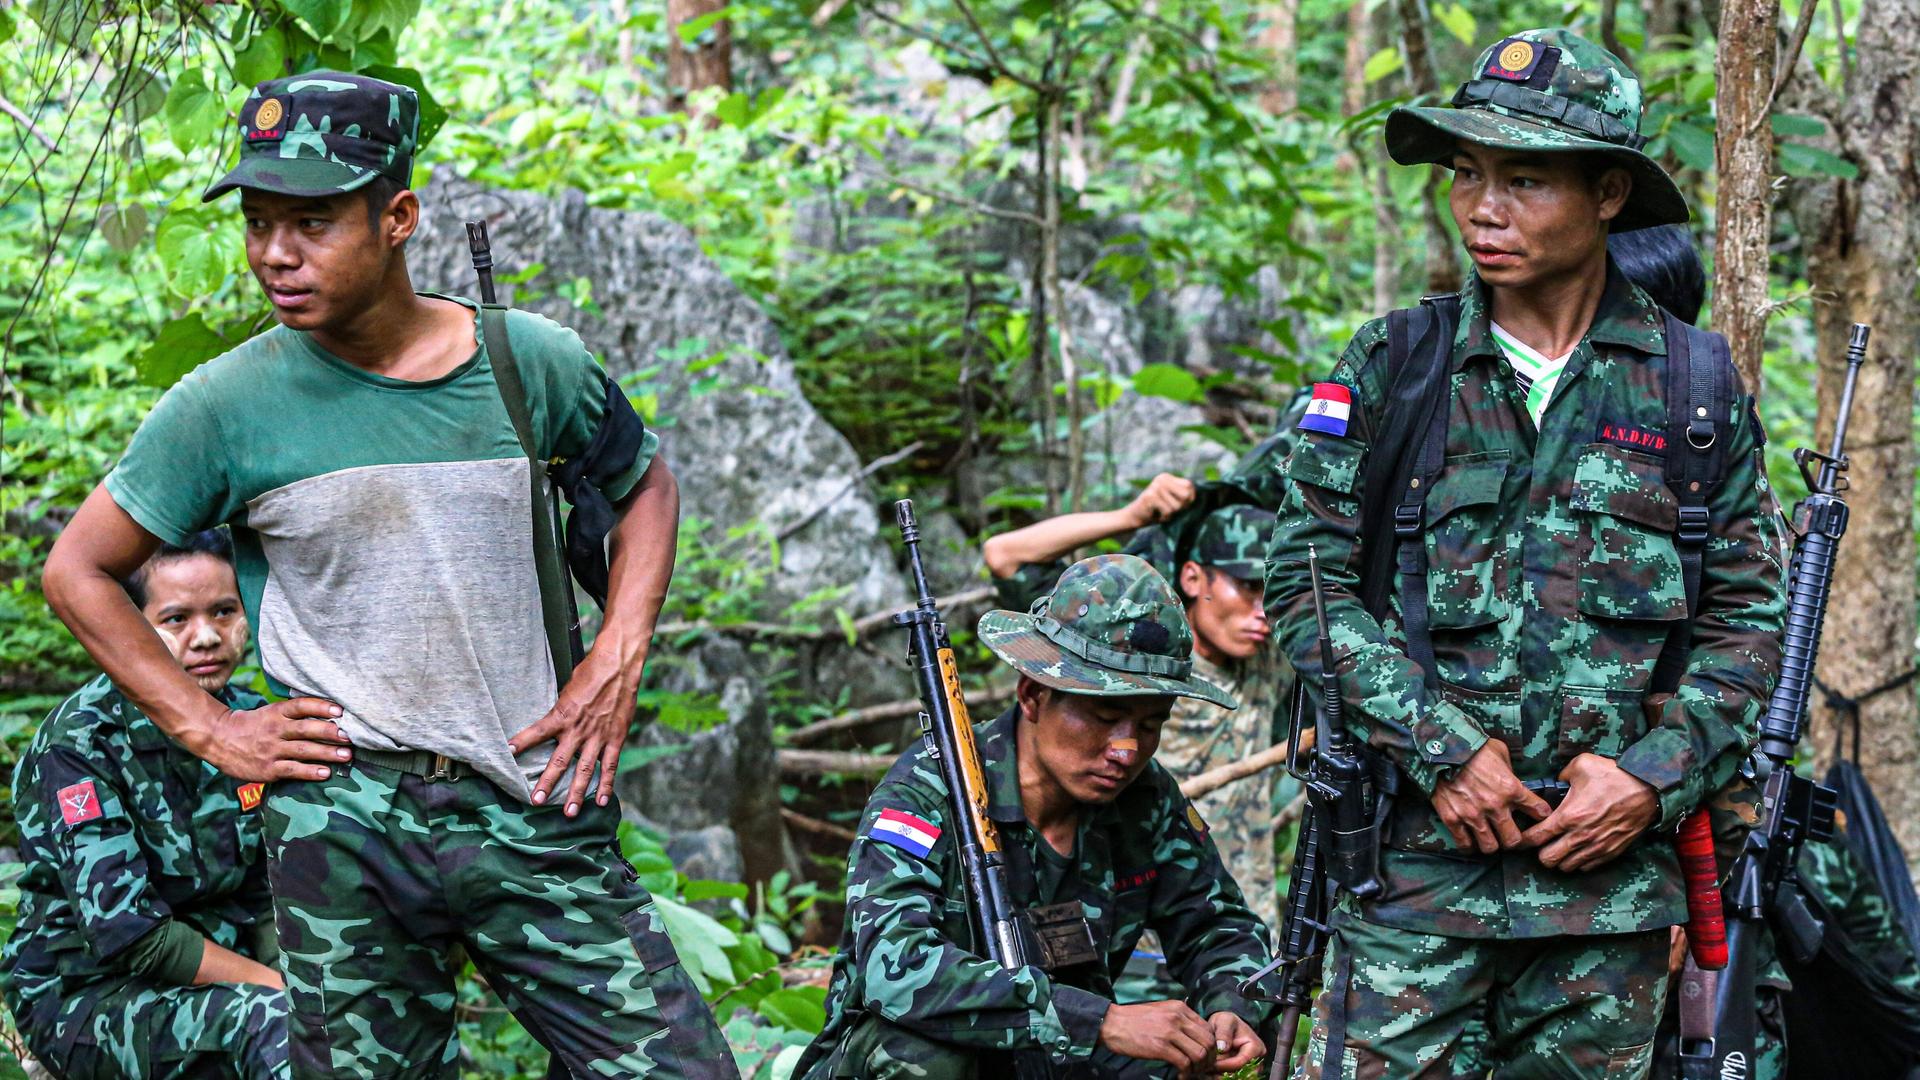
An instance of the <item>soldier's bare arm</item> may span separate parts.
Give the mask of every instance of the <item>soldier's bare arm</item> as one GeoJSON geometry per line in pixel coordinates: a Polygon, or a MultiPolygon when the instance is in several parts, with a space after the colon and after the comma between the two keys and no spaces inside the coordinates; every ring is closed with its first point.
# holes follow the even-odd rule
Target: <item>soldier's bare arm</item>
{"type": "Polygon", "coordinates": [[[127,697],[181,746],[233,777],[244,780],[326,779],[329,764],[344,761],[351,755],[337,726],[329,721],[341,714],[336,703],[300,697],[247,712],[234,712],[200,688],[181,667],[119,583],[145,562],[161,542],[120,507],[102,484],[91,493],[54,544],[43,573],[43,590],[51,607],[127,697]]]}
{"type": "Polygon", "coordinates": [[[1126,507],[1110,511],[1098,511],[1061,515],[989,539],[983,547],[983,559],[995,578],[1010,578],[1022,565],[1050,562],[1084,546],[1165,520],[1194,501],[1196,490],[1193,482],[1177,475],[1162,472],[1126,507]]]}
{"type": "Polygon", "coordinates": [[[1510,751],[1504,741],[1489,739],[1462,768],[1436,786],[1431,802],[1457,845],[1487,854],[1522,845],[1522,833],[1511,816],[1516,809],[1535,819],[1549,817],[1550,807],[1540,796],[1526,789],[1511,769],[1510,751]]]}
{"type": "Polygon", "coordinates": [[[603,779],[598,789],[598,803],[606,805],[657,620],[672,576],[679,511],[678,485],[664,458],[656,457],[618,510],[621,517],[609,536],[610,574],[605,619],[593,645],[545,717],[512,736],[508,743],[515,754],[547,741],[556,741],[555,751],[533,790],[533,802],[543,804],[564,781],[567,785],[565,814],[577,815],[597,766],[603,779]]]}
{"type": "Polygon", "coordinates": [[[277,989],[284,989],[284,981],[278,971],[217,944],[210,940],[205,940],[199,968],[194,979],[196,985],[220,983],[254,984],[277,989]]]}

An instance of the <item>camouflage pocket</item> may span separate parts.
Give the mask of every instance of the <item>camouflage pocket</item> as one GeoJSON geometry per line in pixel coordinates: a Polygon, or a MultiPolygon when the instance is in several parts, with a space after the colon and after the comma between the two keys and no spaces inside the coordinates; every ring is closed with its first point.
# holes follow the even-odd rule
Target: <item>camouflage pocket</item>
{"type": "Polygon", "coordinates": [[[1605,444],[1588,445],[1576,465],[1570,504],[1579,520],[1578,546],[1578,609],[1585,614],[1613,619],[1667,621],[1685,618],[1686,608],[1679,558],[1674,540],[1679,504],[1664,482],[1664,467],[1661,459],[1605,444]]]}
{"type": "Polygon", "coordinates": [[[1646,732],[1641,691],[1629,689],[1564,686],[1553,768],[1554,775],[1576,756],[1586,752],[1616,759],[1646,732]]]}
{"type": "Polygon", "coordinates": [[[1510,572],[1509,545],[1501,527],[1499,503],[1508,467],[1507,453],[1502,451],[1450,459],[1434,481],[1426,502],[1427,529],[1425,535],[1428,556],[1429,626],[1434,629],[1464,629],[1494,624],[1509,616],[1507,589],[1510,572]]]}

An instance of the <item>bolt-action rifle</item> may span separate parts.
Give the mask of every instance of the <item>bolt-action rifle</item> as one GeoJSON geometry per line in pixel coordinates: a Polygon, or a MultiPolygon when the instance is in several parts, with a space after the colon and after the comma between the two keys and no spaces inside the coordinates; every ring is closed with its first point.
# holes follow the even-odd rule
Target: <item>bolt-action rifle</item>
{"type": "Polygon", "coordinates": [[[1241,982],[1240,993],[1249,999],[1275,1000],[1284,1007],[1269,1074],[1276,1080],[1291,1075],[1294,1037],[1300,1018],[1311,1003],[1316,964],[1312,963],[1324,950],[1336,887],[1366,900],[1383,889],[1378,877],[1379,844],[1376,789],[1371,764],[1345,726],[1317,553],[1309,548],[1309,563],[1318,633],[1321,699],[1313,717],[1315,736],[1304,771],[1299,767],[1301,736],[1307,711],[1313,707],[1302,683],[1296,685],[1288,736],[1287,769],[1304,786],[1308,801],[1300,821],[1277,958],[1241,982]],[[1266,993],[1264,981],[1277,969],[1282,976],[1278,997],[1266,993]]]}
{"type": "MultiPolygon", "coordinates": [[[[917,598],[917,607],[894,615],[893,622],[909,631],[909,659],[924,709],[919,718],[922,731],[930,740],[949,795],[950,818],[976,945],[990,959],[1011,970],[1032,964],[1027,933],[1010,897],[1005,860],[997,828],[989,816],[985,779],[946,626],[928,584],[918,547],[919,532],[910,499],[895,503],[897,522],[909,557],[917,598]]],[[[1017,1050],[1011,1054],[1017,1080],[1047,1080],[1052,1076],[1050,1059],[1043,1050],[1017,1050]]]]}
{"type": "Polygon", "coordinates": [[[1756,951],[1764,932],[1771,928],[1777,946],[1806,961],[1818,951],[1825,928],[1808,907],[1797,886],[1795,866],[1804,843],[1827,841],[1833,833],[1837,793],[1795,773],[1790,763],[1803,732],[1822,624],[1828,607],[1838,544],[1847,527],[1850,509],[1840,495],[1847,487],[1844,440],[1870,329],[1855,323],[1849,332],[1846,375],[1830,450],[1826,455],[1802,446],[1793,454],[1810,494],[1796,509],[1797,536],[1789,569],[1788,597],[1780,675],[1760,727],[1760,749],[1767,765],[1761,824],[1751,832],[1731,872],[1726,896],[1729,962],[1715,990],[1713,1037],[1702,1042],[1681,1040],[1682,1076],[1742,1080],[1752,1074],[1756,1042],[1756,951]]]}

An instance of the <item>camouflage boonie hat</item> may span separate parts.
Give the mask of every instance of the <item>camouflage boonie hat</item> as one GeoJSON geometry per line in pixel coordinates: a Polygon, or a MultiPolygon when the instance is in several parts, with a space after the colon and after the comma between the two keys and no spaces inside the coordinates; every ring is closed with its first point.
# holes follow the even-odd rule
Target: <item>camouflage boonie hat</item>
{"type": "Polygon", "coordinates": [[[251,188],[297,196],[323,197],[354,190],[383,175],[409,186],[419,131],[419,101],[414,89],[363,75],[321,70],[259,83],[241,106],[239,131],[241,146],[239,164],[207,190],[202,199],[207,202],[235,188],[251,188]]]}
{"type": "Polygon", "coordinates": [[[1433,163],[1450,166],[1456,143],[1465,142],[1504,149],[1549,152],[1597,152],[1607,155],[1633,175],[1633,188],[1626,205],[1610,225],[1614,233],[1658,225],[1687,223],[1691,215],[1679,188],[1659,164],[1640,150],[1647,139],[1638,132],[1643,110],[1642,84],[1625,64],[1602,47],[1568,30],[1536,28],[1505,38],[1481,53],[1469,80],[1457,89],[1449,107],[1398,107],[1389,115],[1384,135],[1391,158],[1402,166],[1433,163]]]}
{"type": "Polygon", "coordinates": [[[1165,580],[1145,560],[1116,553],[1087,559],[1068,567],[1049,594],[1036,601],[1030,614],[997,609],[981,616],[977,634],[994,653],[1025,676],[1064,692],[1101,696],[1171,695],[1198,698],[1230,710],[1239,707],[1235,699],[1218,687],[1192,675],[1193,638],[1182,605],[1165,580]]]}
{"type": "Polygon", "coordinates": [[[1237,579],[1256,583],[1264,581],[1267,543],[1276,518],[1275,514],[1256,506],[1241,504],[1215,510],[1203,520],[1190,548],[1189,559],[1203,566],[1219,570],[1237,579]]]}

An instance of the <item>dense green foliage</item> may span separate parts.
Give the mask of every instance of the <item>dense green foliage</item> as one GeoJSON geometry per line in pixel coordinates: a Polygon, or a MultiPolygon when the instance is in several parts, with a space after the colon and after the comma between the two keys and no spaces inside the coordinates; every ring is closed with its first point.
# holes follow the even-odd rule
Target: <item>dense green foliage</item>
{"type": "MultiPolygon", "coordinates": [[[[1258,36],[1277,7],[1248,0],[1004,0],[971,8],[946,0],[831,6],[763,0],[730,5],[736,86],[679,103],[666,83],[664,6],[615,0],[254,0],[217,4],[139,0],[105,9],[89,0],[0,0],[0,86],[21,120],[0,119],[0,351],[5,438],[0,457],[0,743],[16,749],[46,709],[86,677],[87,658],[46,610],[36,579],[51,536],[111,464],[161,386],[264,325],[263,306],[245,269],[232,205],[201,206],[198,191],[234,153],[231,117],[251,81],[323,63],[420,85],[432,99],[419,183],[447,169],[513,189],[579,188],[593,205],[656,211],[691,228],[707,252],[776,318],[810,399],[868,460],[918,440],[921,452],[878,477],[882,493],[945,503],[975,535],[1005,526],[1063,493],[1059,476],[970,493],[951,483],[949,464],[991,454],[1025,459],[1068,440],[1077,400],[1093,433],[1100,409],[1133,393],[1210,403],[1225,417],[1238,402],[1278,403],[1373,312],[1382,252],[1404,303],[1423,291],[1422,172],[1386,169],[1377,146],[1386,108],[1412,93],[1393,4],[1363,14],[1363,69],[1350,71],[1345,0],[1300,0],[1297,108],[1275,115],[1261,104],[1279,77],[1258,36]],[[1034,181],[1038,166],[1057,168],[1062,293],[1089,290],[1126,307],[1145,329],[1147,367],[1131,378],[1077,343],[1078,378],[1061,377],[1058,308],[1035,286],[1048,200],[1034,181]],[[1170,300],[1182,286],[1216,287],[1233,303],[1252,300],[1264,274],[1279,310],[1260,326],[1273,349],[1244,347],[1234,371],[1187,372],[1173,365],[1183,327],[1170,300]]],[[[764,1061],[819,1021],[817,992],[782,988],[771,971],[792,955],[812,886],[723,886],[674,877],[655,843],[627,837],[708,995],[746,1010],[729,1028],[746,1061],[764,1061]]],[[[1652,148],[1678,170],[1711,235],[1712,43],[1703,26],[1649,42],[1638,6],[1622,6],[1619,36],[1650,83],[1652,148]]],[[[762,611],[755,595],[779,554],[760,523],[687,521],[670,619],[833,623],[833,596],[792,611],[762,611]]],[[[1776,315],[1764,397],[1774,481],[1791,494],[1790,446],[1808,441],[1814,405],[1800,244],[1781,224],[1776,315]]],[[[1439,83],[1448,90],[1480,44],[1507,30],[1562,21],[1598,37],[1597,0],[1442,0],[1428,9],[1439,83]]],[[[476,1068],[490,1076],[539,1071],[526,1038],[469,984],[463,991],[476,1068]]],[[[1777,116],[1782,172],[1845,173],[1851,166],[1802,144],[1819,122],[1777,116]]],[[[716,718],[716,701],[645,689],[642,720],[695,728],[716,718]]],[[[810,720],[840,705],[775,690],[782,720],[810,720]]],[[[1252,409],[1248,428],[1213,418],[1203,432],[1238,447],[1267,415],[1252,409]]],[[[712,351],[698,341],[662,353],[660,365],[693,365],[712,351]]],[[[1809,53],[1831,77],[1834,44],[1815,38],[1809,53]]],[[[644,378],[631,388],[642,413],[659,420],[644,378]]],[[[1093,504],[1115,496],[1094,476],[1085,491],[1093,504]]],[[[712,32],[711,20],[678,28],[688,41],[712,32]]],[[[548,283],[584,298],[592,283],[548,283]]]]}

